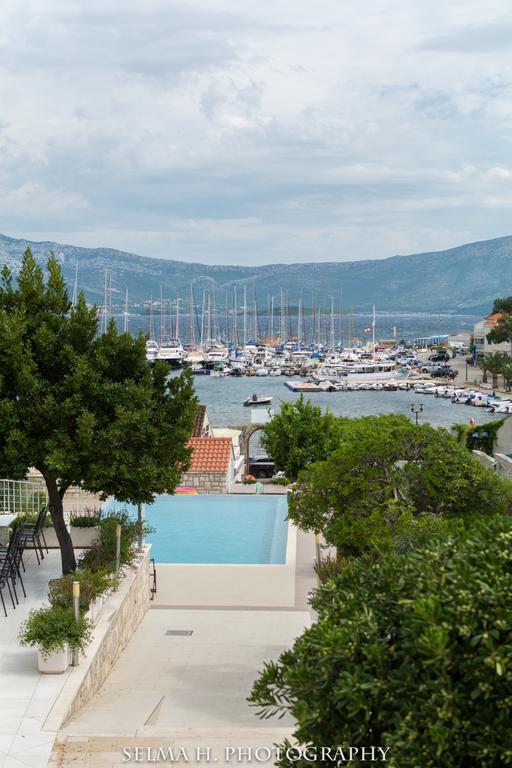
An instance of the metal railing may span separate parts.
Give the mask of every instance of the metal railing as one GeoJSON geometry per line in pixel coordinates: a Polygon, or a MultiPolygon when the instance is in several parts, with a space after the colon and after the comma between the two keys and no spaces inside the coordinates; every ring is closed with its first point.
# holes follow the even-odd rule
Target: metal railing
{"type": "Polygon", "coordinates": [[[32,515],[36,514],[40,511],[41,507],[47,504],[48,498],[44,484],[35,480],[18,480],[0,479],[0,513],[7,513],[19,515],[32,515]]]}

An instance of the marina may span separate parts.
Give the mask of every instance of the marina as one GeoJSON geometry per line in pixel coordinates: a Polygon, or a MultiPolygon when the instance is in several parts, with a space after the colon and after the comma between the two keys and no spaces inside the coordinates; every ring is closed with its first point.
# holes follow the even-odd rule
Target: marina
{"type": "MultiPolygon", "coordinates": [[[[316,390],[302,393],[306,400],[331,411],[334,415],[355,417],[388,413],[400,413],[411,417],[411,404],[423,404],[422,420],[430,422],[434,426],[442,426],[449,429],[454,423],[467,423],[473,418],[476,424],[484,423],[500,416],[499,412],[491,413],[483,407],[473,407],[462,402],[452,403],[453,392],[466,392],[452,386],[443,388],[446,393],[450,392],[450,397],[435,394],[433,387],[425,391],[428,384],[424,383],[413,389],[358,389],[334,392],[316,390]]],[[[272,396],[271,412],[279,412],[282,402],[295,402],[300,394],[287,388],[281,378],[253,378],[249,382],[243,378],[231,377],[220,379],[208,377],[197,377],[194,382],[197,396],[200,402],[206,405],[213,423],[220,427],[226,427],[233,424],[249,424],[254,411],[256,421],[263,421],[266,414],[266,407],[251,408],[244,405],[245,400],[255,394],[259,397],[272,396]]],[[[429,381],[430,386],[436,382],[429,381]]]]}

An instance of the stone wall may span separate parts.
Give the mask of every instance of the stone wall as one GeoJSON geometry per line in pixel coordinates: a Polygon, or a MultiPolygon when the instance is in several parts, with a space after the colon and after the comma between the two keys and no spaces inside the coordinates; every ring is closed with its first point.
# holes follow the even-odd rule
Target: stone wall
{"type": "Polygon", "coordinates": [[[228,481],[226,472],[191,472],[183,474],[180,481],[181,485],[194,487],[199,493],[208,494],[223,494],[228,493],[228,481]]]}
{"type": "Polygon", "coordinates": [[[57,730],[92,698],[104,682],[118,658],[128,643],[149,608],[150,596],[150,572],[149,567],[150,547],[146,546],[133,565],[129,568],[118,589],[108,597],[98,617],[93,635],[93,640],[86,652],[86,657],[80,659],[79,665],[72,670],[45,723],[44,730],[57,730]]]}
{"type": "Polygon", "coordinates": [[[502,426],[498,429],[496,437],[496,443],[494,447],[495,453],[509,455],[507,454],[512,454],[512,418],[508,417],[505,420],[502,426]]]}

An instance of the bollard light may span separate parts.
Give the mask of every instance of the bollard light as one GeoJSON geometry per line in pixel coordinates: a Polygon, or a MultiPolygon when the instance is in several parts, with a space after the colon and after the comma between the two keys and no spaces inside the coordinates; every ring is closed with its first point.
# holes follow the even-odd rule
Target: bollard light
{"type": "Polygon", "coordinates": [[[115,532],[116,538],[116,576],[119,576],[120,566],[120,555],[121,533],[121,525],[117,523],[115,532]]]}
{"type": "MultiPolygon", "coordinates": [[[[78,580],[74,580],[72,586],[73,609],[75,621],[78,623],[80,619],[80,584],[78,580]]],[[[72,666],[78,666],[79,660],[79,654],[78,649],[73,649],[72,656],[72,666]]]]}
{"type": "Polygon", "coordinates": [[[315,536],[315,540],[316,558],[317,562],[320,562],[321,558],[321,534],[316,532],[315,536]]]}

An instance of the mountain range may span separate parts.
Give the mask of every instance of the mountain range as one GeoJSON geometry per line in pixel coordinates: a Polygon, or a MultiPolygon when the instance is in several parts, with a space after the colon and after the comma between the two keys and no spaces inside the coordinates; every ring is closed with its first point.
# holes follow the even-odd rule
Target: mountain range
{"type": "Polygon", "coordinates": [[[329,306],[332,295],[336,305],[342,289],[344,309],[367,310],[374,304],[382,311],[469,312],[488,312],[495,297],[512,294],[512,236],[472,243],[442,251],[409,255],[400,255],[378,260],[277,264],[258,266],[221,266],[146,257],[109,248],[86,248],[52,242],[33,242],[0,234],[0,265],[6,263],[16,272],[24,251],[29,245],[38,262],[43,265],[52,250],[58,257],[69,286],[73,285],[77,268],[79,289],[83,290],[88,301],[102,304],[106,270],[112,287],[112,303],[121,306],[128,288],[130,305],[141,304],[159,298],[162,290],[165,299],[188,298],[192,283],[197,303],[204,289],[214,289],[218,305],[224,304],[227,291],[232,301],[233,287],[237,286],[238,306],[242,305],[243,287],[247,286],[248,296],[252,302],[255,288],[259,304],[266,307],[269,295],[274,295],[277,307],[281,288],[285,290],[288,304],[296,306],[302,294],[305,306],[311,306],[314,296],[318,306],[329,306]]]}

